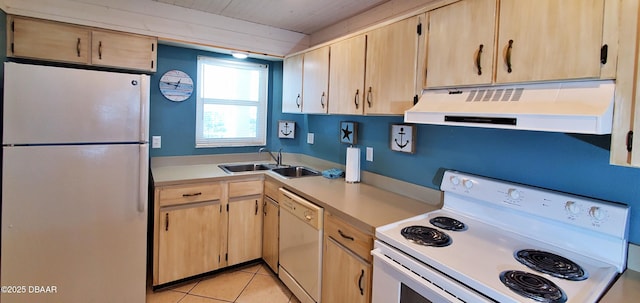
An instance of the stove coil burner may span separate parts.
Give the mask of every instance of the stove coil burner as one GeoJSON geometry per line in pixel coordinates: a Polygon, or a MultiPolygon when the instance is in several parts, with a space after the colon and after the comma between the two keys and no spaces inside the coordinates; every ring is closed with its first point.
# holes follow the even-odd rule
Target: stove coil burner
{"type": "Polygon", "coordinates": [[[417,244],[427,246],[442,247],[450,245],[452,242],[451,238],[445,233],[433,228],[424,226],[410,226],[402,229],[401,232],[402,236],[411,241],[417,244]]]}
{"type": "Polygon", "coordinates": [[[438,216],[438,217],[431,218],[429,222],[435,226],[446,230],[457,231],[463,231],[467,229],[467,227],[464,223],[450,217],[438,216]]]}
{"type": "Polygon", "coordinates": [[[500,279],[504,285],[516,293],[520,295],[542,303],[563,303],[567,301],[567,297],[563,290],[561,289],[552,282],[543,277],[534,274],[521,271],[511,270],[509,271],[505,271],[500,274],[500,279]]]}
{"type": "Polygon", "coordinates": [[[530,249],[524,249],[516,252],[514,256],[519,262],[532,269],[555,277],[572,281],[580,281],[588,278],[588,274],[577,264],[570,260],[558,255],[548,252],[530,249]]]}

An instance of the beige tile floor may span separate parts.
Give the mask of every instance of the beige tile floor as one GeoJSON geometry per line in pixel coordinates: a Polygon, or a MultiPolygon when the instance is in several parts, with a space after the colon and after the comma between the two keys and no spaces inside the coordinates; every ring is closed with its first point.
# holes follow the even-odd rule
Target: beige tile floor
{"type": "Polygon", "coordinates": [[[226,303],[230,302],[243,303],[260,303],[264,302],[275,303],[300,303],[296,297],[286,288],[273,272],[261,263],[221,272],[186,284],[155,292],[148,288],[147,292],[146,303],[226,303]]]}

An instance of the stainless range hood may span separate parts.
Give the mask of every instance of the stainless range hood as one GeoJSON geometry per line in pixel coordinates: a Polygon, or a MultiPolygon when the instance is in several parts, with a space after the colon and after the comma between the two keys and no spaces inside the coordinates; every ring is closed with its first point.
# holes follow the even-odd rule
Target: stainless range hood
{"type": "Polygon", "coordinates": [[[591,81],[512,85],[426,90],[416,105],[405,113],[404,119],[406,123],[414,123],[525,130],[571,133],[594,134],[611,134],[615,85],[613,80],[591,81]]]}

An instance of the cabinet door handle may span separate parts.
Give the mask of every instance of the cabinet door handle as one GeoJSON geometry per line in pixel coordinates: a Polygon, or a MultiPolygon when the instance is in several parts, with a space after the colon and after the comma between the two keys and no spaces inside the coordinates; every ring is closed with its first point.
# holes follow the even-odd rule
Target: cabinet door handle
{"type": "Polygon", "coordinates": [[[513,40],[509,40],[506,55],[506,59],[507,69],[508,73],[511,73],[512,71],[511,55],[514,41],[513,40]]]}
{"type": "Polygon", "coordinates": [[[103,42],[99,41],[99,45],[98,52],[100,61],[102,58],[102,43],[103,42]]]}
{"type": "Polygon", "coordinates": [[[81,38],[77,38],[77,46],[76,44],[77,56],[80,57],[81,55],[81,38]]]}
{"type": "Polygon", "coordinates": [[[202,192],[199,192],[195,193],[188,193],[181,195],[184,197],[189,197],[198,196],[202,194],[202,192]]]}
{"type": "Polygon", "coordinates": [[[364,295],[364,290],[362,286],[362,281],[364,277],[364,271],[365,270],[361,269],[361,273],[358,281],[358,285],[361,295],[364,295]]]}
{"type": "Polygon", "coordinates": [[[321,96],[320,102],[321,104],[321,106],[324,110],[325,106],[324,102],[325,96],[325,92],[323,92],[321,96]]]}
{"type": "Polygon", "coordinates": [[[339,229],[338,232],[340,235],[342,237],[349,240],[354,241],[355,239],[351,236],[347,235],[344,233],[339,229]]]}
{"type": "Polygon", "coordinates": [[[369,108],[371,108],[372,100],[372,87],[369,87],[367,94],[367,101],[369,108]]]}
{"type": "Polygon", "coordinates": [[[483,50],[483,44],[480,44],[478,50],[476,58],[476,64],[478,71],[478,75],[482,75],[481,58],[481,57],[483,50]]]}
{"type": "Polygon", "coordinates": [[[263,212],[264,216],[267,216],[267,209],[266,205],[267,207],[267,202],[265,201],[263,201],[263,212]]]}
{"type": "Polygon", "coordinates": [[[165,231],[168,231],[169,225],[169,213],[166,213],[165,216],[165,231]]]}
{"type": "Polygon", "coordinates": [[[255,200],[255,215],[257,215],[258,211],[259,207],[258,209],[258,200],[255,200]]]}
{"type": "Polygon", "coordinates": [[[299,109],[301,105],[300,102],[300,94],[298,94],[296,100],[296,104],[299,109]]]}
{"type": "Polygon", "coordinates": [[[355,95],[354,100],[355,108],[358,109],[359,107],[359,89],[357,89],[355,95]]]}

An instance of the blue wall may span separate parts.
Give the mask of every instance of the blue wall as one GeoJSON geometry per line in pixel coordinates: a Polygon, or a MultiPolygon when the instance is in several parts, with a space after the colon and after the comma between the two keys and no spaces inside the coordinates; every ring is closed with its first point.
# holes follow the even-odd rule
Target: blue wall
{"type": "MultiPolygon", "coordinates": [[[[196,81],[197,73],[197,56],[205,56],[226,58],[230,60],[238,60],[229,55],[184,48],[162,45],[158,45],[158,61],[157,72],[151,76],[150,109],[150,135],[162,135],[162,149],[151,149],[151,156],[169,156],[229,153],[239,153],[256,152],[259,147],[200,148],[195,148],[196,90],[198,89],[196,81]],[[194,80],[194,92],[188,99],[182,102],[171,102],[160,93],[158,82],[166,70],[179,69],[187,73],[194,80]]],[[[280,100],[282,93],[282,62],[275,62],[260,60],[248,59],[246,60],[269,65],[269,88],[268,101],[269,105],[274,104],[274,93],[280,100]]],[[[268,127],[268,134],[272,133],[272,126],[268,127]]],[[[268,114],[272,113],[270,108],[268,114]]]]}
{"type": "MultiPolygon", "coordinates": [[[[570,135],[558,133],[552,133],[424,125],[417,125],[416,154],[408,154],[391,151],[389,147],[389,128],[391,123],[402,123],[402,117],[376,117],[329,115],[302,115],[281,113],[281,103],[282,64],[278,62],[265,62],[271,64],[268,147],[274,150],[281,148],[286,152],[301,153],[344,164],[347,145],[339,143],[339,122],[347,120],[359,122],[358,146],[362,149],[363,160],[365,147],[374,147],[374,162],[363,161],[362,169],[431,188],[437,188],[444,169],[451,169],[612,201],[628,204],[632,210],[630,241],[640,245],[640,169],[627,168],[609,165],[609,136],[570,135]],[[296,120],[296,139],[278,139],[275,126],[278,120],[296,120]],[[309,131],[315,134],[315,145],[306,144],[306,135],[309,131]]],[[[161,45],[158,50],[158,71],[152,78],[151,109],[151,135],[162,135],[164,148],[152,151],[152,156],[184,155],[240,152],[255,152],[258,148],[221,148],[195,149],[195,101],[193,97],[183,103],[173,103],[163,98],[157,86],[157,81],[164,71],[176,68],[184,70],[195,79],[196,71],[196,58],[198,54],[217,55],[215,54],[161,45]]]]}

